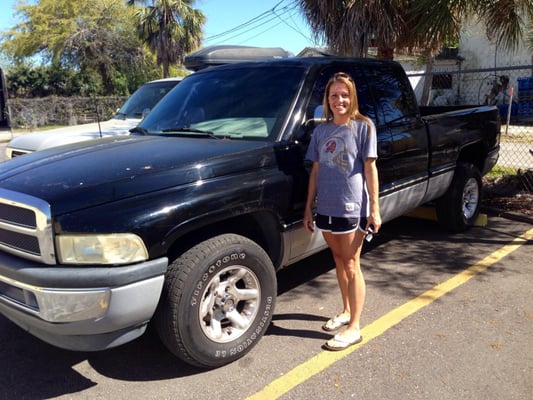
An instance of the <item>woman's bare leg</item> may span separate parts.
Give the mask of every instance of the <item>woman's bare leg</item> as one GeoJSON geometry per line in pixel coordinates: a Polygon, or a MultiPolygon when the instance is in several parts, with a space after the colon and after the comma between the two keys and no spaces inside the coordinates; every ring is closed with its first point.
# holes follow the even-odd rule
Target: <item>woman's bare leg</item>
{"type": "Polygon", "coordinates": [[[352,338],[359,335],[360,327],[360,320],[366,296],[366,287],[360,264],[360,257],[364,234],[358,230],[354,232],[346,234],[333,234],[325,232],[324,236],[333,254],[336,265],[337,276],[343,300],[344,311],[350,313],[350,322],[346,330],[340,333],[340,336],[352,338]]]}

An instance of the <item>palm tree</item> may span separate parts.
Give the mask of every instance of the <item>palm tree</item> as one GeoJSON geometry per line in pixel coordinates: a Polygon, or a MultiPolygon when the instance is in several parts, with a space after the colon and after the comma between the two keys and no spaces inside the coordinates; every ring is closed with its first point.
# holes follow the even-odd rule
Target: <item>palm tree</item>
{"type": "Polygon", "coordinates": [[[523,35],[527,20],[533,17],[533,2],[526,0],[375,0],[368,1],[357,0],[299,0],[301,8],[317,38],[326,42],[333,53],[350,56],[365,56],[369,44],[372,40],[378,47],[378,58],[391,58],[391,49],[417,46],[431,53],[442,47],[445,42],[458,38],[462,20],[469,16],[478,15],[486,22],[488,34],[496,38],[499,44],[508,49],[515,49],[523,35]]]}
{"type": "MultiPolygon", "coordinates": [[[[529,49],[532,55],[531,58],[531,64],[533,64],[533,18],[530,19],[528,34],[528,39],[529,49]]],[[[531,75],[533,76],[533,69],[532,67],[531,75]]]]}
{"type": "MultiPolygon", "coordinates": [[[[501,47],[512,50],[516,48],[523,36],[527,20],[533,19],[533,2],[529,0],[413,0],[300,0],[300,6],[317,38],[329,44],[330,51],[336,54],[350,56],[366,56],[369,43],[372,41],[378,48],[378,58],[393,59],[394,48],[417,48],[422,50],[426,60],[426,72],[431,72],[436,52],[447,42],[454,42],[458,40],[462,21],[468,17],[478,16],[486,23],[488,35],[495,38],[501,47]]],[[[421,103],[427,103],[431,82],[430,78],[424,80],[424,87],[421,103]]]]}
{"type": "MultiPolygon", "coordinates": [[[[416,37],[422,39],[419,45],[423,49],[427,59],[426,72],[431,72],[436,52],[447,40],[454,41],[458,38],[462,21],[467,18],[479,18],[485,23],[487,36],[493,38],[500,47],[509,50],[515,50],[524,38],[527,22],[533,18],[533,3],[529,0],[479,0],[475,1],[467,0],[416,0],[410,10],[409,21],[415,22],[412,27],[416,37]]],[[[427,104],[429,97],[429,91],[431,84],[431,75],[428,75],[429,79],[425,78],[423,93],[421,100],[421,104],[427,104]]]]}
{"type": "Polygon", "coordinates": [[[127,5],[132,6],[138,5],[135,14],[137,21],[137,31],[139,36],[149,47],[155,53],[157,64],[163,67],[163,77],[169,77],[169,67],[173,64],[182,64],[185,55],[199,47],[202,39],[202,31],[206,16],[199,10],[193,8],[194,0],[152,0],[150,5],[145,5],[149,0],[128,0],[127,5]]]}
{"type": "Polygon", "coordinates": [[[335,54],[347,56],[365,57],[371,41],[375,41],[381,50],[383,58],[391,58],[395,43],[402,33],[401,29],[404,25],[401,12],[404,8],[405,0],[346,1],[332,0],[300,0],[300,6],[317,40],[327,43],[330,51],[335,54]]]}
{"type": "Polygon", "coordinates": [[[512,50],[517,48],[521,40],[523,40],[527,31],[533,20],[533,2],[530,0],[501,0],[493,2],[486,0],[487,7],[477,7],[475,10],[487,24],[487,34],[496,38],[498,44],[504,48],[512,50]]]}

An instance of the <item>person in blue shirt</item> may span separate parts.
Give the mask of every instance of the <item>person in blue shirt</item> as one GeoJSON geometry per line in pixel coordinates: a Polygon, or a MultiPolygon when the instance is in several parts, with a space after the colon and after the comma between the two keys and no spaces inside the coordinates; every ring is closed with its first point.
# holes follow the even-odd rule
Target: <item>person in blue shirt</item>
{"type": "Polygon", "coordinates": [[[371,231],[377,234],[381,225],[378,176],[376,164],[377,154],[377,138],[375,126],[370,119],[360,114],[355,83],[347,73],[337,72],[327,83],[323,100],[326,122],[316,127],[313,133],[306,156],[313,164],[309,180],[308,192],[303,222],[306,230],[312,234],[315,228],[321,231],[333,255],[336,267],[336,272],[344,309],[324,324],[323,329],[330,332],[336,331],[345,326],[344,330],[339,332],[324,344],[324,348],[330,350],[341,350],[361,342],[360,319],[366,295],[365,283],[360,264],[360,256],[364,238],[371,231]],[[313,217],[313,209],[316,205],[316,221],[313,217]]]}

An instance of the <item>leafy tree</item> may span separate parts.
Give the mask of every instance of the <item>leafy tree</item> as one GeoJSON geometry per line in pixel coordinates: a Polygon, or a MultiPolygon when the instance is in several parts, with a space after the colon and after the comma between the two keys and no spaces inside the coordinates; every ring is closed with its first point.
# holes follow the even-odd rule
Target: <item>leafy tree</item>
{"type": "Polygon", "coordinates": [[[40,85],[39,75],[41,75],[38,70],[27,64],[21,62],[10,68],[6,76],[7,89],[10,97],[29,97],[35,87],[40,85]]]}
{"type": "Polygon", "coordinates": [[[57,64],[35,66],[26,62],[17,62],[9,67],[6,76],[7,87],[10,97],[24,97],[28,98],[35,97],[43,97],[53,95],[59,96],[86,95],[83,91],[83,84],[78,73],[72,69],[65,68],[57,64]]]}
{"type": "Polygon", "coordinates": [[[136,36],[132,13],[122,0],[102,0],[95,2],[91,0],[38,0],[32,4],[18,3],[17,14],[21,22],[3,35],[1,49],[14,60],[40,59],[43,64],[77,71],[85,82],[81,90],[87,94],[127,94],[148,78],[142,71],[146,70],[153,71],[154,60],[136,36]],[[144,79],[138,78],[144,75],[144,79]]]}
{"type": "Polygon", "coordinates": [[[202,29],[205,22],[205,15],[200,11],[193,8],[194,0],[128,0],[127,4],[135,9],[136,24],[138,37],[145,42],[156,55],[157,64],[163,66],[163,77],[168,77],[170,66],[174,64],[182,64],[185,55],[199,47],[202,39],[202,29]]]}

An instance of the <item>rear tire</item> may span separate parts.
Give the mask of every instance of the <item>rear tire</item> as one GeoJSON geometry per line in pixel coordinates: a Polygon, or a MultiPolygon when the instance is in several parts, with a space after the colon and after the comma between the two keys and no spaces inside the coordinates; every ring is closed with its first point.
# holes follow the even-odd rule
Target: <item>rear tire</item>
{"type": "Polygon", "coordinates": [[[451,184],[446,193],[438,200],[436,209],[438,222],[449,231],[457,233],[462,232],[473,226],[478,215],[481,204],[482,182],[481,174],[478,168],[471,164],[465,163],[459,163],[456,168],[451,184]]]}
{"type": "Polygon", "coordinates": [[[165,346],[179,358],[192,365],[207,368],[219,367],[239,359],[254,347],[263,335],[271,321],[277,292],[276,274],[270,259],[260,246],[245,237],[233,234],[226,234],[212,238],[193,247],[174,261],[169,267],[160,303],[155,316],[155,322],[160,337],[165,346]]]}

